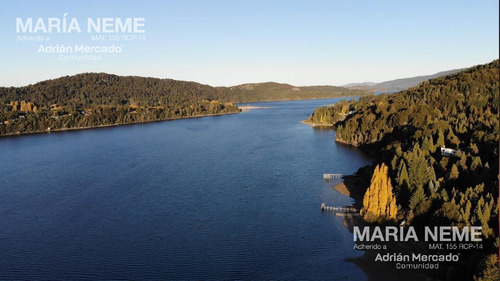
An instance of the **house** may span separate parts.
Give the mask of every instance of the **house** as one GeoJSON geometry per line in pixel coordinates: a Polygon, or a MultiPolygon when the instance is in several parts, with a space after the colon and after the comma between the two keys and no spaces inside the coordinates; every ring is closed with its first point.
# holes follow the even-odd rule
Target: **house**
{"type": "Polygon", "coordinates": [[[456,150],[444,147],[441,147],[441,155],[446,156],[455,156],[456,152],[457,152],[456,150]]]}

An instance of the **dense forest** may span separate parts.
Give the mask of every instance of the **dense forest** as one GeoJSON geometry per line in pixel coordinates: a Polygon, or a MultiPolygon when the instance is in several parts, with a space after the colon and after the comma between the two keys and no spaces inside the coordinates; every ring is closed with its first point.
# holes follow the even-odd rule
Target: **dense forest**
{"type": "MultiPolygon", "coordinates": [[[[317,108],[307,121],[322,124],[332,124],[336,130],[336,141],[357,146],[377,157],[371,168],[372,180],[365,195],[362,214],[368,223],[402,223],[415,226],[433,225],[482,226],[483,240],[482,249],[464,251],[459,265],[449,271],[454,280],[498,280],[498,239],[499,235],[498,220],[499,123],[499,60],[487,64],[476,66],[451,75],[429,80],[417,86],[395,94],[361,98],[357,101],[343,101],[333,106],[317,108]],[[393,204],[397,205],[398,213],[394,214],[393,204]],[[380,202],[372,202],[374,198],[378,198],[380,202]]],[[[447,274],[443,269],[441,278],[447,274]]]]}
{"type": "Polygon", "coordinates": [[[50,80],[23,87],[0,88],[0,135],[17,134],[78,128],[83,128],[181,118],[207,115],[233,113],[241,111],[232,103],[273,100],[289,100],[323,98],[342,96],[367,95],[371,93],[358,90],[349,90],[344,88],[331,86],[297,87],[285,84],[271,83],[249,84],[232,87],[213,87],[193,82],[164,79],[113,75],[102,73],[87,73],[50,80]]]}
{"type": "Polygon", "coordinates": [[[364,96],[373,95],[372,92],[354,89],[350,90],[342,87],[330,86],[304,86],[298,87],[287,84],[283,84],[271,82],[261,83],[247,84],[231,87],[229,89],[229,101],[238,103],[247,102],[269,101],[288,100],[293,100],[316,99],[352,96],[364,96]]]}

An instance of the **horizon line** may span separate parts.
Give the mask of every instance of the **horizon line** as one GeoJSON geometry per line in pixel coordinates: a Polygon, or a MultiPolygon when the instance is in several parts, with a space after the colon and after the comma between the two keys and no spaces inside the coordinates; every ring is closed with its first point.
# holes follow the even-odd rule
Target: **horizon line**
{"type": "Polygon", "coordinates": [[[178,79],[166,77],[158,77],[145,75],[129,74],[119,74],[106,72],[92,71],[61,75],[53,78],[49,78],[22,85],[0,85],[0,87],[5,88],[19,88],[26,87],[40,83],[46,81],[59,79],[65,77],[75,76],[85,74],[102,74],[113,75],[123,77],[133,77],[148,78],[164,80],[171,80],[196,83],[216,88],[228,88],[240,86],[250,84],[258,84],[271,83],[284,84],[297,87],[331,86],[336,87],[342,87],[347,88],[346,85],[355,84],[372,83],[376,84],[404,79],[415,78],[427,76],[430,76],[444,72],[455,70],[459,70],[459,71],[474,67],[480,65],[487,64],[500,59],[496,58],[488,62],[476,64],[469,66],[458,68],[443,70],[434,73],[428,74],[424,74],[407,77],[403,77],[386,80],[377,82],[371,81],[350,82],[342,85],[324,84],[317,84],[297,85],[286,82],[269,80],[265,81],[253,82],[246,82],[244,83],[226,86],[222,85],[214,85],[207,83],[200,82],[192,80],[178,79]]]}

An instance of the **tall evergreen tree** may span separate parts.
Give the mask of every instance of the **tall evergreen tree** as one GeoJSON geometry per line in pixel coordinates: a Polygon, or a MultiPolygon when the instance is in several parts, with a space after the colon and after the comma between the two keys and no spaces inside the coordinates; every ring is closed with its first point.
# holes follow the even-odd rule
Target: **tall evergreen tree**
{"type": "Polygon", "coordinates": [[[454,179],[458,179],[459,175],[459,172],[457,167],[456,164],[453,164],[448,176],[448,178],[453,180],[454,179]]]}
{"type": "Polygon", "coordinates": [[[477,157],[474,157],[472,162],[471,165],[471,169],[474,171],[480,168],[482,168],[482,162],[480,157],[479,156],[475,156],[477,157]]]}
{"type": "Polygon", "coordinates": [[[377,165],[373,173],[370,186],[364,195],[363,206],[361,213],[366,221],[371,222],[376,222],[396,219],[397,211],[396,199],[393,194],[393,188],[391,182],[391,180],[388,175],[388,168],[383,162],[381,165],[377,165]]]}
{"type": "Polygon", "coordinates": [[[413,151],[413,155],[409,163],[409,169],[410,191],[412,191],[419,186],[423,187],[429,180],[429,174],[428,168],[429,166],[425,157],[424,153],[416,146],[413,151]]]}
{"type": "Polygon", "coordinates": [[[400,163],[399,171],[398,176],[398,186],[400,190],[406,188],[406,190],[409,186],[409,180],[408,173],[405,161],[403,159],[400,163]]]}
{"type": "Polygon", "coordinates": [[[436,146],[439,147],[445,147],[445,140],[443,131],[440,129],[438,132],[438,138],[436,142],[436,146]]]}
{"type": "Polygon", "coordinates": [[[425,199],[425,194],[423,186],[418,186],[412,196],[410,200],[410,204],[409,206],[411,210],[415,210],[418,205],[421,201],[425,199]]]}

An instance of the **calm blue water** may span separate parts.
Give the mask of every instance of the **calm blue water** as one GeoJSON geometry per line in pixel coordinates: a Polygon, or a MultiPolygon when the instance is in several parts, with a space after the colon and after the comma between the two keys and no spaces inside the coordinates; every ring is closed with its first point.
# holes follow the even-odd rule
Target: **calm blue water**
{"type": "Polygon", "coordinates": [[[361,151],[334,143],[334,131],[315,129],[301,123],[316,107],[337,101],[325,100],[259,103],[255,104],[274,108],[252,110],[241,114],[116,127],[111,128],[17,137],[0,138],[0,279],[45,279],[58,280],[93,279],[162,280],[203,279],[254,279],[366,280],[364,273],[353,264],[343,259],[363,254],[352,249],[352,236],[342,224],[342,219],[320,211],[320,202],[336,205],[349,204],[352,200],[339,194],[323,181],[322,173],[352,173],[370,161],[361,151]]]}

